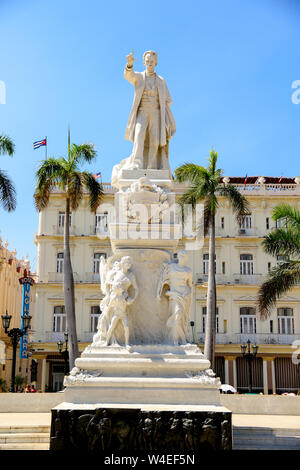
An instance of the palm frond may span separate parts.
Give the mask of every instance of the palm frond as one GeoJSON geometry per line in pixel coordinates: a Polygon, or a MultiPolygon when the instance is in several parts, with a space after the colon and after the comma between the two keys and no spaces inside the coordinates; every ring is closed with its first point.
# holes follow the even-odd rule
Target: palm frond
{"type": "Polygon", "coordinates": [[[175,180],[179,182],[183,182],[188,181],[192,183],[197,183],[203,179],[207,179],[209,178],[209,174],[206,168],[203,167],[192,163],[187,162],[180,166],[175,170],[175,180]]]}
{"type": "Polygon", "coordinates": [[[67,173],[65,168],[63,165],[62,159],[57,159],[53,157],[49,157],[47,160],[43,160],[40,165],[36,173],[37,183],[36,187],[37,191],[42,190],[44,184],[51,182],[51,184],[56,184],[64,189],[67,179],[67,173]]]}
{"type": "Polygon", "coordinates": [[[207,198],[204,202],[204,212],[203,216],[204,220],[204,235],[205,237],[208,233],[209,229],[209,224],[211,216],[211,202],[209,198],[207,198]]]}
{"type": "Polygon", "coordinates": [[[56,186],[52,184],[51,181],[49,181],[42,184],[44,185],[36,189],[34,195],[34,201],[36,208],[39,212],[47,207],[52,189],[56,186]]]}
{"type": "Polygon", "coordinates": [[[100,204],[104,193],[102,185],[98,182],[96,180],[91,173],[87,172],[82,172],[81,175],[82,180],[89,194],[89,205],[91,212],[95,212],[97,208],[100,204]]]}
{"type": "Polygon", "coordinates": [[[0,135],[0,154],[6,154],[10,156],[12,156],[14,153],[15,149],[15,145],[14,143],[8,136],[4,135],[0,135]]]}
{"type": "Polygon", "coordinates": [[[70,203],[72,210],[76,210],[78,207],[82,199],[83,195],[83,183],[81,173],[74,171],[68,174],[67,194],[70,200],[70,203]]]}
{"type": "Polygon", "coordinates": [[[232,185],[228,184],[226,185],[219,185],[217,190],[219,195],[227,198],[230,202],[234,213],[237,219],[239,219],[244,216],[250,213],[250,208],[248,200],[232,185]]]}
{"type": "Polygon", "coordinates": [[[186,190],[184,194],[180,197],[178,203],[182,206],[186,204],[191,204],[193,208],[195,207],[196,203],[201,201],[207,197],[208,192],[204,182],[199,183],[201,184],[194,184],[189,188],[186,190]]]}
{"type": "Polygon", "coordinates": [[[94,159],[95,159],[97,152],[95,147],[94,144],[90,143],[86,143],[81,145],[77,145],[73,143],[71,146],[70,153],[70,161],[74,162],[76,165],[82,163],[89,163],[94,159]]]}
{"type": "Polygon", "coordinates": [[[287,224],[287,226],[293,227],[299,230],[300,228],[300,213],[298,208],[290,206],[291,205],[285,204],[280,204],[273,209],[272,216],[273,220],[278,220],[283,219],[287,224]]]}
{"type": "Polygon", "coordinates": [[[211,149],[210,154],[210,156],[208,160],[209,162],[209,166],[208,168],[211,175],[214,175],[216,171],[216,165],[218,157],[218,153],[211,149]]]}
{"type": "Polygon", "coordinates": [[[279,228],[268,234],[264,239],[262,243],[265,252],[273,256],[282,255],[289,257],[291,257],[295,255],[300,256],[300,231],[293,229],[287,229],[279,228]]]}
{"type": "Polygon", "coordinates": [[[14,186],[12,182],[9,178],[4,171],[0,170],[0,202],[5,210],[9,212],[15,210],[16,206],[16,191],[14,186]]]}
{"type": "Polygon", "coordinates": [[[288,261],[277,266],[272,269],[266,281],[261,286],[258,293],[258,303],[261,316],[265,318],[271,314],[271,309],[275,304],[277,299],[291,288],[300,283],[300,260],[288,261]]]}

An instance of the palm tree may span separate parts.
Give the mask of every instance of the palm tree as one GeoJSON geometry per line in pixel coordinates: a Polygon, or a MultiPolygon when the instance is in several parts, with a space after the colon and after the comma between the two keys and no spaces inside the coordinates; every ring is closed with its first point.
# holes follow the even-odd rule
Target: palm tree
{"type": "Polygon", "coordinates": [[[70,246],[69,241],[70,237],[69,228],[69,223],[70,211],[77,209],[83,197],[84,191],[87,191],[89,198],[89,207],[91,211],[95,212],[101,201],[103,193],[102,185],[97,182],[91,173],[79,170],[80,164],[86,162],[91,163],[97,154],[93,144],[86,143],[82,145],[70,144],[70,137],[68,144],[68,159],[61,157],[57,158],[51,157],[41,162],[36,174],[37,182],[34,196],[37,209],[40,211],[46,208],[48,204],[51,191],[57,187],[61,188],[65,194],[65,212],[64,235],[64,268],[63,281],[65,308],[68,326],[69,342],[69,358],[70,370],[74,367],[75,359],[79,356],[76,328],[74,287],[74,281],[70,253],[70,246]]]}
{"type": "Polygon", "coordinates": [[[178,182],[188,181],[191,185],[179,200],[181,205],[190,204],[194,207],[197,203],[202,202],[204,205],[204,235],[209,234],[209,254],[208,279],[206,320],[205,337],[205,345],[204,354],[206,358],[210,360],[212,369],[214,366],[215,338],[216,324],[216,290],[215,267],[215,218],[219,203],[219,197],[226,197],[230,202],[235,215],[238,220],[249,212],[248,203],[244,196],[233,186],[229,184],[221,183],[221,179],[223,171],[216,167],[218,157],[217,152],[211,150],[209,160],[209,164],[207,168],[191,163],[186,163],[179,167],[175,171],[175,177],[178,182]]]}
{"type": "Polygon", "coordinates": [[[262,243],[264,251],[268,254],[275,256],[282,256],[283,261],[271,270],[266,280],[261,286],[258,293],[258,303],[261,316],[265,318],[269,316],[272,308],[275,304],[277,299],[284,293],[300,282],[300,213],[298,209],[286,204],[281,204],[273,209],[272,218],[276,221],[280,221],[281,228],[277,228],[266,236],[262,243]]]}
{"type": "MultiPolygon", "coordinates": [[[[16,209],[16,193],[15,188],[11,180],[3,170],[0,170],[0,201],[4,209],[10,212],[16,209]]],[[[0,135],[0,155],[5,154],[11,156],[14,154],[15,146],[12,140],[8,136],[4,135],[0,135]]]]}

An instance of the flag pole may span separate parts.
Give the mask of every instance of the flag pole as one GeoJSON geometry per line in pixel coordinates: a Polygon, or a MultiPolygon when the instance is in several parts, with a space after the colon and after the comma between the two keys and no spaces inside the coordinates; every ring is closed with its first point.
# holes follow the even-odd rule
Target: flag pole
{"type": "Polygon", "coordinates": [[[45,152],[45,157],[47,161],[47,136],[44,138],[46,139],[45,152]]]}

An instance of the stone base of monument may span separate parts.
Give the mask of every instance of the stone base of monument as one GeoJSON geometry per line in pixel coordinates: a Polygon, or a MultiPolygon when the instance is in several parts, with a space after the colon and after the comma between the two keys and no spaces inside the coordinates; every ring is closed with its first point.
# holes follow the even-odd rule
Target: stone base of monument
{"type": "Polygon", "coordinates": [[[106,454],[114,452],[139,453],[194,453],[209,450],[232,450],[232,434],[231,413],[225,408],[218,406],[191,406],[179,405],[175,406],[151,405],[119,405],[113,406],[109,404],[79,404],[63,403],[52,410],[52,416],[50,450],[85,451],[98,451],[106,454]]]}
{"type": "Polygon", "coordinates": [[[220,405],[219,380],[209,368],[209,363],[196,345],[190,344],[178,346],[162,345],[111,346],[107,347],[93,344],[86,348],[81,357],[76,360],[76,367],[65,380],[64,402],[52,410],[51,449],[80,449],[106,451],[171,451],[182,452],[197,451],[201,449],[230,449],[232,445],[231,428],[231,412],[220,405]]]}

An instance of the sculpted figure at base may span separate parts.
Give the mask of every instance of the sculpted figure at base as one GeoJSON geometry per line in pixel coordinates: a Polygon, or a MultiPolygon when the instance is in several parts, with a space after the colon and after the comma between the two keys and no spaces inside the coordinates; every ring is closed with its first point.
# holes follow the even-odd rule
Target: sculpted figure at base
{"type": "Polygon", "coordinates": [[[178,263],[173,262],[164,266],[159,280],[157,296],[160,298],[162,295],[164,286],[166,285],[170,288],[164,293],[169,299],[169,317],[167,321],[167,331],[168,341],[175,345],[186,344],[188,336],[189,314],[191,298],[192,284],[192,272],[190,268],[185,265],[186,259],[186,254],[184,250],[178,251],[178,263]]]}
{"type": "Polygon", "coordinates": [[[128,306],[134,302],[138,294],[138,288],[134,274],[130,270],[132,263],[130,256],[123,256],[120,261],[115,261],[110,269],[103,256],[101,257],[100,264],[100,272],[101,288],[105,296],[100,305],[102,312],[98,324],[98,331],[93,340],[94,343],[103,343],[108,346],[112,340],[113,336],[115,341],[119,341],[117,335],[115,335],[117,327],[121,324],[123,326],[125,339],[125,344],[127,347],[129,343],[128,306]],[[129,292],[130,290],[134,291],[132,297],[129,292]]]}
{"type": "Polygon", "coordinates": [[[127,55],[127,62],[124,72],[124,76],[135,88],[135,92],[133,104],[128,121],[124,138],[133,142],[133,150],[131,156],[114,167],[112,177],[112,185],[116,182],[120,176],[120,170],[125,169],[167,169],[171,172],[168,157],[169,152],[168,147],[169,141],[176,132],[176,126],[174,118],[170,108],[172,101],[165,80],[154,72],[157,64],[157,54],[153,51],[146,51],[143,56],[143,62],[145,66],[145,71],[136,73],[133,69],[133,64],[136,59],[133,56],[133,52],[127,55]]]}

